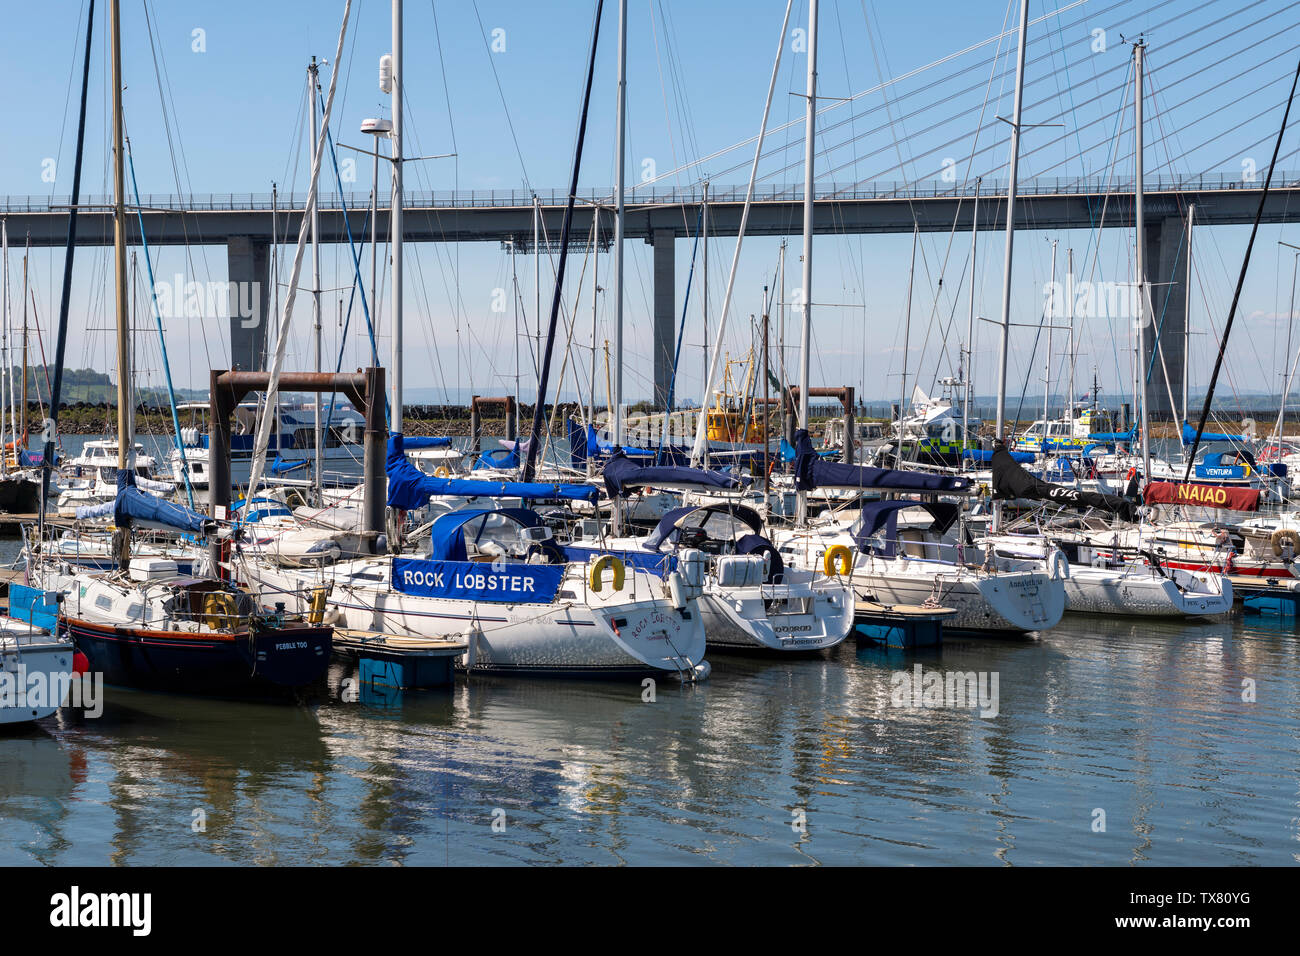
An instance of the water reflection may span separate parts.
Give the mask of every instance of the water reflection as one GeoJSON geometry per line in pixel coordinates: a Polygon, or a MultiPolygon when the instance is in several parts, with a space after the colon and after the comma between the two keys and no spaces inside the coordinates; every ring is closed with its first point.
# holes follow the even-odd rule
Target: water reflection
{"type": "Polygon", "coordinates": [[[793,660],[751,656],[718,656],[711,681],[695,687],[659,681],[651,701],[640,684],[473,678],[446,690],[342,702],[352,671],[335,667],[328,698],[295,706],[199,700],[109,689],[104,717],[86,721],[64,711],[34,732],[0,737],[0,863],[71,863],[737,863],[1215,864],[1293,862],[1297,857],[1297,706],[1300,701],[1294,620],[1253,616],[1192,624],[1071,617],[1047,635],[1016,641],[966,639],[917,654],[848,643],[823,656],[793,660]],[[928,670],[998,674],[998,715],[984,720],[975,709],[897,707],[891,697],[893,675],[919,665],[928,670]]]}

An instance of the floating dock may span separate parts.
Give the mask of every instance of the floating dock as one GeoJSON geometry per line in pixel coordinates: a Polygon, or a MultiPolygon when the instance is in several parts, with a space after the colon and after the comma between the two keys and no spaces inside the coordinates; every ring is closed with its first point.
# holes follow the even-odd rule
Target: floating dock
{"type": "Polygon", "coordinates": [[[1295,615],[1300,612],[1300,579],[1256,576],[1252,575],[1230,575],[1229,579],[1233,590],[1234,604],[1248,611],[1295,615]]]}
{"type": "Polygon", "coordinates": [[[859,597],[856,602],[854,633],[859,639],[872,641],[892,648],[907,649],[938,646],[942,643],[943,621],[957,613],[956,609],[918,605],[885,605],[868,598],[859,597]]]}
{"type": "Polygon", "coordinates": [[[385,634],[375,631],[335,628],[333,646],[335,654],[358,662],[362,686],[400,690],[448,686],[453,682],[455,659],[468,651],[468,643],[459,636],[424,638],[385,634]]]}

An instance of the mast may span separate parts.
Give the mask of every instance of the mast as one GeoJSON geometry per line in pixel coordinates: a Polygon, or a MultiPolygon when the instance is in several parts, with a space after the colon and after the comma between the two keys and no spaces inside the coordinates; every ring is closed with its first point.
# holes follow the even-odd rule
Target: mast
{"type": "MultiPolygon", "coordinates": [[[[591,380],[587,421],[589,427],[594,427],[595,423],[594,411],[596,398],[598,296],[600,289],[598,281],[599,219],[600,207],[598,203],[593,208],[592,294],[592,335],[591,358],[591,380]]],[[[585,456],[588,475],[594,474],[594,464],[589,456],[585,456]]]]}
{"type": "Polygon", "coordinates": [[[124,176],[124,136],[123,132],[120,21],[120,0],[110,0],[112,81],[113,166],[116,341],[116,355],[118,371],[117,400],[118,470],[133,470],[134,444],[131,384],[129,317],[127,299],[125,191],[124,176]]]}
{"type": "MultiPolygon", "coordinates": [[[[598,45],[603,0],[598,0],[592,27],[591,42],[571,176],[559,240],[559,252],[548,324],[545,347],[539,350],[539,381],[525,459],[522,466],[522,480],[529,483],[534,477],[536,460],[542,444],[542,425],[552,357],[561,305],[573,216],[581,168],[598,45]]],[[[613,512],[615,523],[619,512],[616,507],[613,512]]]]}
{"type": "Polygon", "coordinates": [[[1136,278],[1138,285],[1138,319],[1135,330],[1137,353],[1138,390],[1135,397],[1141,404],[1141,441],[1144,483],[1150,481],[1150,451],[1148,431],[1149,418],[1145,368],[1145,320],[1154,319],[1147,307],[1147,290],[1144,265],[1144,243],[1143,138],[1143,58],[1145,47],[1144,41],[1140,39],[1134,44],[1135,74],[1135,184],[1136,278]]]}
{"type": "MultiPolygon", "coordinates": [[[[313,310],[314,359],[315,372],[320,373],[322,369],[322,346],[321,269],[319,239],[319,204],[313,207],[311,219],[311,231],[313,282],[312,290],[313,310]]],[[[318,64],[314,55],[308,68],[309,106],[310,163],[314,165],[317,160],[318,122],[318,64]]],[[[316,502],[322,502],[323,433],[321,408],[322,396],[317,394],[314,404],[314,479],[316,502]]]]}
{"type": "Polygon", "coordinates": [[[514,393],[516,405],[518,405],[520,393],[520,383],[521,369],[519,357],[520,349],[520,323],[517,266],[514,246],[515,242],[513,235],[510,240],[511,250],[512,280],[512,287],[515,357],[514,393]]]}
{"type": "MultiPolygon", "coordinates": [[[[803,294],[803,317],[801,343],[800,395],[798,421],[801,428],[808,429],[812,299],[812,246],[814,219],[814,167],[816,120],[817,44],[818,0],[809,0],[808,33],[808,58],[805,124],[805,167],[803,213],[803,257],[802,272],[803,294]]],[[[797,522],[801,527],[807,522],[807,492],[799,489],[797,496],[797,522]]]]}
{"type": "Polygon", "coordinates": [[[962,425],[962,449],[965,450],[969,434],[969,412],[972,389],[973,365],[973,336],[975,315],[977,234],[979,193],[983,177],[977,177],[972,218],[971,241],[971,275],[969,295],[968,323],[966,345],[966,366],[963,377],[964,381],[964,395],[962,425]]]}
{"type": "MultiPolygon", "coordinates": [[[[769,343],[770,333],[770,301],[767,288],[765,285],[763,297],[764,302],[762,339],[763,385],[762,423],[764,447],[763,472],[763,482],[765,502],[769,487],[770,414],[770,392],[769,388],[770,378],[769,343]]],[[[846,440],[852,440],[852,436],[848,436],[846,440]]]]}
{"type": "MultiPolygon", "coordinates": [[[[1279,245],[1285,246],[1296,251],[1293,255],[1293,274],[1288,315],[1288,326],[1287,343],[1285,355],[1291,355],[1292,330],[1294,322],[1295,296],[1297,276],[1297,269],[1300,269],[1300,246],[1296,246],[1289,243],[1279,242],[1279,245]]],[[[1285,410],[1292,386],[1296,365],[1293,361],[1290,371],[1286,376],[1280,400],[1280,407],[1275,432],[1275,439],[1280,443],[1284,424],[1285,410]]]]}
{"type": "Polygon", "coordinates": [[[22,449],[26,449],[28,441],[27,407],[28,383],[28,330],[27,311],[28,289],[28,261],[30,246],[30,236],[28,236],[23,261],[23,315],[21,395],[19,409],[20,420],[19,427],[22,449]]]}
{"type": "Polygon", "coordinates": [[[94,0],[90,0],[88,8],[76,150],[60,300],[59,320],[54,359],[54,374],[50,389],[50,416],[42,443],[42,466],[40,509],[38,520],[38,540],[43,539],[45,524],[45,507],[48,496],[50,475],[53,467],[59,409],[61,402],[63,369],[66,350],[73,264],[76,246],[77,222],[84,154],[85,124],[94,15],[94,0]]]}
{"type": "Polygon", "coordinates": [[[1074,420],[1075,368],[1076,357],[1075,345],[1073,291],[1073,253],[1072,248],[1067,248],[1067,267],[1065,293],[1067,314],[1069,363],[1068,376],[1067,416],[1070,427],[1070,436],[1073,437],[1074,420]]]}
{"type": "Polygon", "coordinates": [[[535,319],[536,331],[535,336],[529,337],[534,344],[530,346],[530,353],[533,357],[535,374],[540,378],[540,370],[538,354],[541,348],[540,329],[541,283],[540,260],[540,210],[538,197],[533,193],[533,246],[535,301],[535,319]]]}
{"type": "Polygon", "coordinates": [[[904,339],[903,343],[899,411],[897,460],[901,462],[903,454],[904,422],[906,411],[906,378],[908,354],[910,342],[910,334],[916,253],[919,239],[919,224],[914,221],[913,240],[909,269],[909,280],[906,301],[904,339]]]}
{"type": "MultiPolygon", "coordinates": [[[[1006,386],[1009,340],[1015,210],[1023,97],[1023,86],[1028,18],[1028,0],[1021,0],[1019,33],[1013,115],[1011,126],[1003,287],[1002,292],[998,382],[995,435],[997,440],[1006,441],[1005,420],[1006,386]]],[[[995,500],[992,525],[992,532],[997,533],[1001,528],[1002,503],[995,500]]]]}
{"type": "Polygon", "coordinates": [[[1050,404],[1050,374],[1052,354],[1052,339],[1055,301],[1056,263],[1057,239],[1051,239],[1052,255],[1049,288],[1051,292],[1048,299],[1046,319],[1048,332],[1045,362],[1043,432],[1043,449],[1047,451],[1047,440],[1050,434],[1048,424],[1050,416],[1049,412],[1050,404]]]}
{"type": "Polygon", "coordinates": [[[1188,229],[1187,236],[1188,254],[1185,305],[1185,318],[1182,383],[1182,421],[1187,423],[1188,410],[1190,351],[1193,266],[1193,239],[1194,203],[1188,206],[1188,229]]]}
{"type": "MultiPolygon", "coordinates": [[[[4,298],[0,306],[0,333],[3,337],[0,352],[3,356],[3,367],[0,371],[0,446],[3,445],[6,424],[12,426],[12,419],[7,424],[4,420],[9,409],[12,397],[12,364],[10,360],[9,331],[10,324],[9,293],[9,263],[7,229],[7,220],[0,217],[0,258],[3,262],[0,266],[0,297],[4,298]]],[[[0,447],[0,472],[8,473],[8,454],[0,447]]],[[[14,452],[16,462],[17,456],[16,435],[15,433],[14,452]]]]}
{"type": "Polygon", "coordinates": [[[392,0],[392,129],[390,134],[392,170],[392,189],[390,223],[390,234],[392,246],[392,354],[390,362],[392,379],[391,429],[395,434],[403,431],[403,223],[402,219],[403,183],[402,125],[404,72],[403,59],[403,13],[402,0],[392,0]]]}
{"type": "MultiPolygon", "coordinates": [[[[623,396],[624,234],[625,220],[626,91],[627,4],[627,0],[620,0],[618,29],[616,127],[616,176],[615,187],[616,211],[614,241],[615,317],[613,343],[613,394],[611,398],[613,421],[613,440],[616,447],[624,443],[623,396]]],[[[619,511],[617,507],[613,510],[614,532],[618,533],[619,511]]]]}
{"type": "Polygon", "coordinates": [[[703,276],[702,289],[703,347],[703,363],[704,373],[707,378],[709,367],[708,308],[709,273],[708,268],[708,249],[709,183],[706,179],[703,184],[703,194],[701,211],[702,265],[703,276]]]}

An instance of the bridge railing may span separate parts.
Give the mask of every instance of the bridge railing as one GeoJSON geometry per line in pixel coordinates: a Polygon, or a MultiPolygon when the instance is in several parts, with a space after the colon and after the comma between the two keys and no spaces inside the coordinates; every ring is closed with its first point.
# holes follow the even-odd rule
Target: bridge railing
{"type": "MultiPolygon", "coordinates": [[[[407,209],[527,208],[536,199],[542,207],[560,207],[566,202],[565,190],[492,189],[488,190],[407,190],[404,203],[407,209]]],[[[144,209],[185,212],[270,211],[299,212],[306,206],[306,193],[283,194],[274,198],[268,193],[197,193],[185,195],[165,194],[141,195],[140,204],[144,209]]],[[[967,198],[976,196],[976,184],[928,180],[909,183],[890,182],[817,185],[817,200],[854,202],[874,200],[967,198]]],[[[1021,182],[1018,193],[1025,196],[1075,195],[1130,195],[1135,190],[1133,177],[1044,177],[1021,182]]],[[[1179,176],[1148,177],[1144,183],[1146,192],[1196,192],[1263,189],[1264,173],[1260,172],[1252,182],[1238,173],[1221,172],[1179,176]]],[[[632,206],[694,204],[702,200],[702,189],[635,184],[628,189],[627,202],[632,206]]],[[[62,213],[70,208],[71,198],[66,196],[0,197],[0,213],[62,213]]],[[[362,215],[371,203],[370,193],[322,193],[319,205],[322,210],[337,211],[345,207],[362,215]]],[[[802,184],[761,184],[755,187],[754,201],[766,203],[803,201],[802,184]]],[[[745,198],[745,186],[720,187],[710,184],[710,203],[742,203],[745,198]]],[[[578,204],[610,206],[613,189],[588,189],[579,191],[578,204]]],[[[1005,180],[987,180],[979,185],[979,196],[993,198],[1007,193],[1005,180]]],[[[1300,188],[1300,172],[1278,172],[1273,188],[1300,188]]],[[[81,209],[111,209],[111,196],[84,196],[81,209]]],[[[388,196],[380,194],[381,208],[387,208],[388,196]]]]}

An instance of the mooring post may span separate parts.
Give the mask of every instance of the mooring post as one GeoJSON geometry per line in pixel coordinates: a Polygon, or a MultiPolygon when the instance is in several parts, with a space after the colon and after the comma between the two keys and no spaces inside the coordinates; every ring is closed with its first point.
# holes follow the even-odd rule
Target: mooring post
{"type": "MultiPolygon", "coordinates": [[[[230,419],[236,400],[232,401],[233,391],[221,385],[218,380],[226,374],[226,370],[211,370],[210,375],[209,408],[209,426],[208,487],[210,515],[215,519],[228,520],[231,494],[230,439],[230,419]]],[[[214,574],[219,578],[223,577],[221,566],[221,541],[214,540],[209,545],[210,558],[214,574]]]]}
{"type": "Polygon", "coordinates": [[[385,373],[383,367],[372,367],[365,370],[365,413],[363,491],[364,531],[379,534],[385,530],[386,497],[380,491],[384,487],[386,446],[385,398],[386,394],[385,373]]]}
{"type": "Polygon", "coordinates": [[[854,404],[855,392],[853,386],[848,386],[843,389],[841,398],[844,409],[845,444],[843,458],[844,463],[852,464],[855,462],[855,423],[854,404]]]}
{"type": "Polygon", "coordinates": [[[481,433],[481,426],[479,408],[479,396],[473,394],[471,398],[470,421],[471,442],[470,451],[473,456],[477,456],[480,450],[479,448],[481,433]]]}

